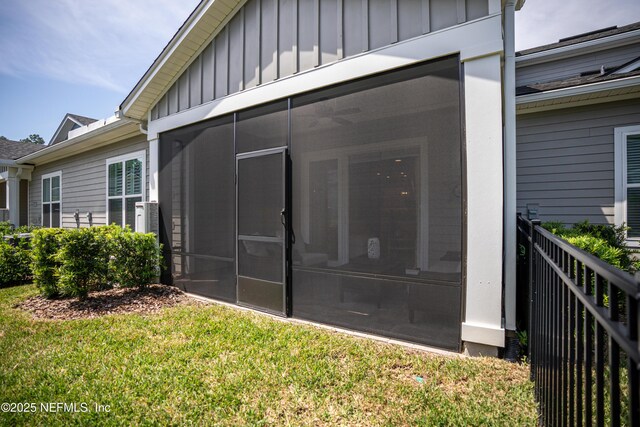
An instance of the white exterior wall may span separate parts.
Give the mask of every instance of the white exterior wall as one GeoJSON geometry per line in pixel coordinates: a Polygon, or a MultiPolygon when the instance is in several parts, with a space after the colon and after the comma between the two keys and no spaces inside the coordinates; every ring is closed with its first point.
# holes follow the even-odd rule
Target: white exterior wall
{"type": "MultiPolygon", "coordinates": [[[[150,201],[157,197],[158,152],[157,147],[158,134],[166,131],[274,100],[303,93],[330,85],[448,55],[458,54],[463,64],[464,112],[466,136],[466,175],[467,223],[465,240],[467,251],[465,307],[462,326],[462,340],[492,346],[504,346],[504,331],[502,327],[502,282],[503,196],[501,55],[503,48],[501,15],[498,8],[497,13],[478,20],[427,34],[312,69],[249,89],[149,122],[148,138],[150,142],[150,168],[150,201]]],[[[490,2],[490,10],[496,11],[496,2],[490,2]]]]}

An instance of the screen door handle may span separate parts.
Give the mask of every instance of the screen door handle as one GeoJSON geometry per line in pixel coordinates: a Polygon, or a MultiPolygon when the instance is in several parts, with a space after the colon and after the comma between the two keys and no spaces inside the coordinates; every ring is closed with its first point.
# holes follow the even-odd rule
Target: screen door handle
{"type": "Polygon", "coordinates": [[[295,245],[295,234],[293,230],[293,229],[288,230],[286,218],[286,209],[282,209],[280,213],[281,221],[281,223],[285,229],[285,231],[290,231],[291,235],[291,243],[295,245]]]}

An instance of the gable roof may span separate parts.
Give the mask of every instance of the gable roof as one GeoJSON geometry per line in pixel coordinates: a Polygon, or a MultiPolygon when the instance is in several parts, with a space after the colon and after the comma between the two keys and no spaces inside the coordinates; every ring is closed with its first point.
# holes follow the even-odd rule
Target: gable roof
{"type": "Polygon", "coordinates": [[[0,140],[0,159],[7,160],[15,160],[26,155],[33,153],[42,149],[46,146],[43,145],[9,140],[0,140]]]}
{"type": "Polygon", "coordinates": [[[80,125],[82,126],[90,124],[97,121],[97,119],[95,119],[87,117],[69,113],[68,112],[67,117],[70,119],[76,122],[80,125]]]}
{"type": "Polygon", "coordinates": [[[621,34],[636,30],[640,30],[640,22],[636,22],[625,26],[619,27],[615,26],[589,32],[561,39],[557,42],[524,50],[517,52],[515,56],[523,56],[564,47],[575,45],[621,34]]]}
{"type": "Polygon", "coordinates": [[[49,145],[53,145],[62,141],[68,139],[68,132],[74,129],[79,127],[86,126],[97,121],[96,119],[69,113],[67,113],[61,122],[48,144],[49,145]]]}
{"type": "Polygon", "coordinates": [[[139,120],[146,120],[148,112],[162,96],[165,90],[176,80],[179,75],[236,13],[246,1],[240,0],[202,0],[162,51],[125,99],[120,106],[120,111],[124,116],[139,120]]]}

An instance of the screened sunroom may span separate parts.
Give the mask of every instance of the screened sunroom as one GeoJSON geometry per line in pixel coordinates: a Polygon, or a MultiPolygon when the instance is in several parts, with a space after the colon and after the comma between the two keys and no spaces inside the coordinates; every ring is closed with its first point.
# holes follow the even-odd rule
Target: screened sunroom
{"type": "Polygon", "coordinates": [[[161,134],[160,143],[160,195],[162,234],[172,281],[187,291],[278,314],[313,320],[457,350],[460,342],[462,263],[463,192],[460,69],[458,58],[452,56],[281,100],[161,134]]]}

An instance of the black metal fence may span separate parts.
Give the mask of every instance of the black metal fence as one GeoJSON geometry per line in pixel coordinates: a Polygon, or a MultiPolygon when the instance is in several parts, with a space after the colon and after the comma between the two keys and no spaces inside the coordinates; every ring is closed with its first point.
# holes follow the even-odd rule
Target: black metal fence
{"type": "Polygon", "coordinates": [[[640,286],[633,276],[609,265],[550,233],[540,226],[518,216],[519,261],[518,266],[518,289],[523,290],[529,301],[529,310],[524,321],[527,325],[531,374],[535,384],[536,397],[539,403],[541,420],[544,425],[613,425],[640,426],[640,349],[638,339],[640,286]]]}

